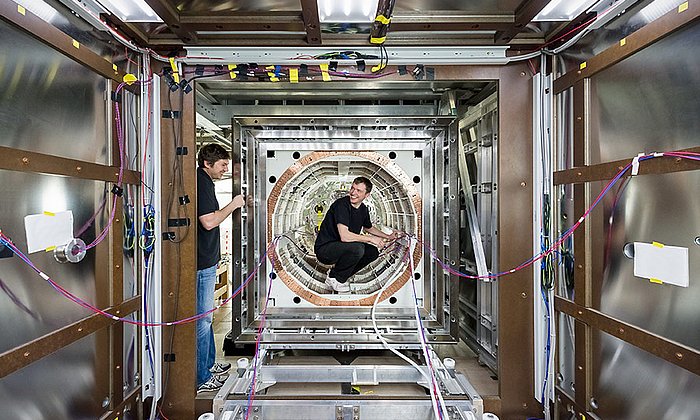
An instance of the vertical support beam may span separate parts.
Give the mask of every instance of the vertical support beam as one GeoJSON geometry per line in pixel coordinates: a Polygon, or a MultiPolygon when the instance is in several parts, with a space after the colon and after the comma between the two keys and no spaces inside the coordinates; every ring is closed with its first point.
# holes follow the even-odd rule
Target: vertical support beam
{"type": "MultiPolygon", "coordinates": [[[[232,261],[233,265],[231,275],[233,291],[237,290],[242,284],[244,274],[242,267],[244,257],[242,245],[235,242],[244,236],[243,234],[240,217],[232,219],[232,234],[231,238],[232,254],[232,261]]],[[[231,314],[231,330],[226,338],[227,342],[233,344],[233,340],[240,336],[242,329],[242,299],[243,291],[241,291],[241,295],[231,300],[232,309],[231,314]]],[[[241,165],[241,177],[244,178],[242,160],[243,158],[241,144],[241,126],[234,119],[232,122],[232,148],[234,153],[238,154],[238,162],[233,162],[234,165],[238,164],[241,165]]],[[[236,183],[234,178],[232,194],[234,197],[241,192],[241,185],[236,183]]],[[[249,184],[245,195],[253,194],[249,184]]],[[[251,243],[252,237],[248,237],[248,242],[251,243]]],[[[249,208],[247,212],[252,212],[253,208],[249,208]]],[[[250,223],[250,214],[248,214],[248,223],[250,223]]],[[[248,267],[252,261],[248,258],[248,267]]],[[[250,176],[246,178],[250,181],[250,176]]]]}
{"type": "MultiPolygon", "coordinates": [[[[124,254],[123,245],[124,224],[123,211],[123,197],[117,197],[113,222],[108,238],[110,244],[111,292],[111,305],[119,305],[124,301],[123,285],[123,258],[124,254]]],[[[112,394],[110,407],[114,408],[120,405],[124,400],[123,385],[123,366],[124,354],[123,337],[124,325],[121,321],[111,325],[110,329],[111,351],[111,382],[112,394]]],[[[114,166],[122,164],[121,159],[116,122],[112,120],[108,126],[112,128],[112,134],[111,151],[112,155],[111,164],[114,166]]],[[[107,100],[107,106],[111,111],[107,114],[111,116],[114,104],[111,100],[107,100]]],[[[119,104],[121,115],[127,115],[122,103],[119,104]]],[[[112,92],[116,92],[117,84],[112,82],[112,92]]],[[[125,127],[121,127],[121,132],[126,133],[125,127]]],[[[128,167],[126,161],[123,166],[128,167]]],[[[125,125],[123,119],[121,125],[125,125]]],[[[112,201],[110,196],[108,202],[112,201]]]]}
{"type": "MultiPolygon", "coordinates": [[[[164,230],[175,231],[175,241],[163,240],[162,251],[162,286],[163,320],[168,321],[188,317],[196,314],[196,249],[197,227],[196,210],[196,173],[195,114],[194,93],[183,94],[181,90],[171,93],[164,80],[161,84],[161,102],[163,110],[180,111],[178,118],[162,118],[161,141],[161,187],[163,202],[160,222],[164,230]],[[168,227],[168,212],[173,217],[189,217],[190,227],[168,227]],[[178,197],[185,194],[190,197],[191,203],[185,206],[180,206],[178,197]],[[172,162],[180,158],[181,174],[174,174],[172,162]],[[188,154],[177,156],[175,145],[188,148],[188,154]],[[173,186],[172,204],[166,201],[173,186]],[[180,175],[182,180],[182,188],[180,188],[180,175]]],[[[172,341],[172,353],[176,359],[165,368],[168,373],[164,379],[164,390],[163,411],[168,418],[195,418],[196,367],[195,323],[191,322],[176,326],[172,341]]],[[[170,341],[163,341],[163,353],[170,353],[170,341]]],[[[162,336],[169,338],[171,331],[165,329],[162,336]]]]}
{"type": "MultiPolygon", "coordinates": [[[[448,196],[449,232],[449,260],[451,267],[455,270],[459,270],[460,264],[460,242],[459,233],[460,229],[459,190],[459,121],[454,121],[448,128],[449,176],[448,180],[449,184],[448,196]]],[[[452,273],[449,277],[449,320],[443,325],[449,325],[449,333],[455,341],[459,341],[459,298],[460,278],[452,273]]]]}
{"type": "MultiPolygon", "coordinates": [[[[575,324],[575,340],[576,344],[575,361],[575,399],[578,406],[589,409],[589,405],[591,390],[591,376],[592,332],[590,326],[577,320],[575,324]]],[[[586,308],[590,307],[591,301],[591,264],[590,245],[591,225],[589,221],[584,221],[574,237],[575,268],[574,272],[575,290],[575,303],[586,308]]],[[[574,83],[573,94],[573,116],[574,120],[573,139],[574,154],[573,161],[574,167],[582,167],[588,164],[588,149],[587,145],[588,131],[588,79],[584,79],[574,83]]],[[[574,212],[575,218],[584,213],[590,200],[590,183],[574,184],[574,212]]]]}
{"type": "MultiPolygon", "coordinates": [[[[533,191],[532,186],[532,88],[525,65],[521,63],[499,68],[499,139],[503,147],[499,147],[498,167],[508,169],[499,171],[498,185],[500,189],[498,197],[499,265],[502,271],[515,267],[530,257],[533,243],[530,227],[533,219],[532,208],[533,191]]],[[[530,270],[521,270],[498,280],[499,314],[499,354],[498,359],[499,383],[502,406],[501,418],[522,418],[526,416],[535,416],[541,413],[541,407],[534,397],[533,315],[532,276],[530,270]]]]}
{"type": "Polygon", "coordinates": [[[306,38],[308,45],[321,45],[322,39],[319,14],[317,0],[301,0],[302,13],[302,17],[307,36],[306,38]]]}
{"type": "MultiPolygon", "coordinates": [[[[445,220],[445,215],[448,210],[444,207],[447,183],[445,174],[452,168],[446,167],[445,162],[449,152],[447,149],[447,133],[443,132],[437,137],[433,143],[434,153],[434,185],[433,226],[435,227],[434,238],[431,242],[437,254],[439,260],[449,264],[449,256],[445,250],[445,235],[449,232],[446,232],[445,220]]],[[[450,278],[446,274],[446,270],[439,265],[435,265],[434,280],[435,294],[429,289],[424,290],[424,300],[426,310],[436,309],[437,322],[444,325],[444,309],[443,311],[445,288],[445,281],[450,278]],[[435,296],[435,302],[431,301],[433,296],[435,296]]]]}

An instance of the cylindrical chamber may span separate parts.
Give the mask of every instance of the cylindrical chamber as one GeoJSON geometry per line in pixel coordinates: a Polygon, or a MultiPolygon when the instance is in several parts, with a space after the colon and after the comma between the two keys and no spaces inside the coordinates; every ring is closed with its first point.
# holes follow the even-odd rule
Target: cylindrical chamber
{"type": "MultiPolygon", "coordinates": [[[[379,152],[340,151],[326,152],[317,151],[302,157],[281,175],[270,192],[268,200],[268,241],[280,236],[279,243],[272,256],[275,272],[295,294],[316,305],[323,306],[372,305],[375,295],[387,282],[391,282],[381,299],[386,299],[403,286],[410,276],[407,241],[399,241],[382,252],[379,258],[354,276],[350,283],[355,300],[334,300],[324,282],[330,267],[319,263],[313,253],[316,234],[326,212],[335,200],[346,195],[353,180],[359,176],[367,177],[375,186],[365,202],[369,208],[371,219],[375,227],[388,233],[393,229],[421,238],[421,213],[422,203],[414,183],[401,167],[379,152]]],[[[418,246],[412,256],[416,264],[420,260],[421,250],[418,246]]]]}

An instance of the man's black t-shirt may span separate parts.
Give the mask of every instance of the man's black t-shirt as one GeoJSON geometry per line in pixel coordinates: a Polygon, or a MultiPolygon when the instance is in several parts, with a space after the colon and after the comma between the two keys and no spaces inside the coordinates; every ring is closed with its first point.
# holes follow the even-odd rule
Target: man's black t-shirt
{"type": "Polygon", "coordinates": [[[316,249],[330,242],[340,241],[340,235],[338,231],[337,224],[342,224],[348,227],[349,231],[356,234],[360,234],[362,228],[371,228],[372,225],[367,207],[364,203],[360,204],[359,208],[355,208],[351,205],[349,196],[345,196],[335,201],[329,208],[319,229],[315,244],[316,249]]]}
{"type": "MultiPolygon", "coordinates": [[[[218,226],[210,230],[206,230],[198,220],[197,227],[198,225],[197,252],[198,256],[197,263],[197,270],[208,268],[217,264],[220,259],[220,231],[218,226]]],[[[197,217],[205,215],[219,210],[219,204],[216,198],[214,182],[208,174],[201,167],[197,169],[197,217]]]]}

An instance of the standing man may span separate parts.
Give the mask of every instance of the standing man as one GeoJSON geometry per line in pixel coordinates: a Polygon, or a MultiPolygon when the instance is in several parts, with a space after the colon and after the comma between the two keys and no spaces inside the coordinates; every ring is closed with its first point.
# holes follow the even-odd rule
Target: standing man
{"type": "Polygon", "coordinates": [[[370,180],[364,177],[357,177],[353,182],[348,195],[335,201],[329,208],[321,225],[316,239],[314,248],[317,259],[322,263],[335,265],[328,274],[325,283],[333,290],[340,293],[346,293],[351,290],[347,283],[348,279],[370,263],[378,258],[379,251],[384,245],[386,240],[394,240],[400,236],[396,230],[389,236],[371,225],[368,208],[363,202],[369,195],[372,189],[372,184],[370,180]],[[369,235],[360,235],[362,230],[369,235]]]}
{"type": "MultiPolygon", "coordinates": [[[[244,195],[238,195],[221,210],[215,195],[215,188],[213,180],[222,178],[223,174],[228,171],[230,156],[227,150],[218,144],[208,144],[200,148],[198,155],[197,184],[197,206],[198,226],[197,249],[197,314],[213,310],[217,266],[220,259],[220,242],[219,225],[234,211],[245,204],[244,195]]],[[[212,325],[212,313],[196,321],[196,342],[197,392],[216,391],[223,385],[225,378],[217,376],[229,371],[231,363],[215,363],[216,350],[212,325]]],[[[234,163],[234,177],[240,169],[234,163]]]]}

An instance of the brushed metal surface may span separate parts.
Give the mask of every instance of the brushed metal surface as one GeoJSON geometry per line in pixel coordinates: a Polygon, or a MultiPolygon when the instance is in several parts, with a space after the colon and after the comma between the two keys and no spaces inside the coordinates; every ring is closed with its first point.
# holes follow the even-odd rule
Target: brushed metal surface
{"type": "Polygon", "coordinates": [[[95,358],[103,356],[96,354],[95,334],[82,339],[63,349],[1,379],[0,380],[0,406],[2,410],[0,418],[7,419],[51,419],[60,420],[93,419],[98,418],[103,411],[102,404],[107,395],[95,395],[97,376],[95,369],[95,358]],[[40,390],[40,396],[30,390],[40,390]]]}
{"type": "MultiPolygon", "coordinates": [[[[45,175],[30,174],[0,170],[0,193],[2,197],[2,210],[0,214],[0,229],[25,253],[27,249],[24,228],[24,216],[31,214],[38,214],[44,211],[72,210],[74,217],[74,233],[78,232],[87,224],[81,238],[88,244],[106,223],[107,211],[103,209],[92,224],[87,222],[100,207],[105,193],[105,183],[45,175]]],[[[13,348],[86,316],[92,313],[60,295],[46,282],[17,257],[0,260],[0,278],[17,300],[11,299],[9,293],[0,292],[0,352],[13,348]]],[[[95,303],[96,249],[88,250],[85,260],[77,264],[58,264],[51,253],[39,252],[30,255],[30,260],[56,282],[76,295],[89,302],[95,303]]],[[[106,240],[97,247],[108,247],[106,240]]],[[[109,267],[99,267],[104,274],[109,267]]]]}
{"type": "Polygon", "coordinates": [[[700,183],[700,171],[682,173],[635,177],[620,189],[613,189],[605,201],[606,232],[595,242],[604,246],[605,268],[602,287],[601,310],[607,314],[696,349],[700,348],[700,334],[698,334],[697,321],[700,314],[697,303],[700,298],[700,247],[693,241],[700,233],[700,199],[697,194],[697,188],[700,183]],[[665,284],[659,285],[633,275],[633,260],[625,257],[623,253],[624,244],[632,242],[645,242],[650,243],[655,241],[663,244],[689,248],[690,286],[685,288],[665,284]]]}
{"type": "Polygon", "coordinates": [[[594,383],[593,397],[598,407],[592,411],[601,418],[606,420],[629,419],[696,419],[700,409],[700,377],[654,356],[605,333],[599,333],[593,348],[599,348],[594,365],[594,374],[597,379],[594,383]]]}
{"type": "Polygon", "coordinates": [[[0,145],[31,151],[103,164],[107,163],[105,146],[107,110],[105,79],[59,53],[0,21],[0,107],[0,145]]]}
{"type": "Polygon", "coordinates": [[[691,52],[697,50],[697,41],[700,37],[700,26],[696,25],[671,35],[591,78],[592,97],[591,104],[590,156],[592,164],[636,156],[639,152],[664,151],[693,147],[699,144],[697,134],[700,130],[700,115],[697,111],[697,97],[700,92],[700,55],[691,52]]]}

